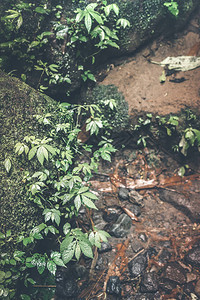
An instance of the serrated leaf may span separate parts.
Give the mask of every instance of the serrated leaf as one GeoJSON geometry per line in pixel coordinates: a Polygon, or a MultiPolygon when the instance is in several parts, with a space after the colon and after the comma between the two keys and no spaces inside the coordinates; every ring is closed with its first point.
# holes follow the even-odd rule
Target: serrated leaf
{"type": "Polygon", "coordinates": [[[7,172],[8,174],[10,170],[12,165],[11,162],[12,161],[8,158],[6,159],[5,160],[4,165],[7,172]]]}
{"type": "Polygon", "coordinates": [[[79,241],[79,244],[80,248],[84,255],[90,258],[94,258],[93,257],[92,247],[88,244],[90,243],[86,243],[82,241],[79,241]]]}

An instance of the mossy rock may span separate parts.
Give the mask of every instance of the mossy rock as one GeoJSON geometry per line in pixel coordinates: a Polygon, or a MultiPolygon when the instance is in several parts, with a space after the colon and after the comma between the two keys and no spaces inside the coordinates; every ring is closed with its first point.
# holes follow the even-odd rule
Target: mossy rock
{"type": "Polygon", "coordinates": [[[122,93],[118,91],[118,88],[114,85],[97,85],[93,90],[87,93],[86,98],[87,103],[97,104],[100,106],[102,113],[105,117],[112,128],[113,132],[118,132],[126,128],[129,122],[128,107],[128,103],[126,102],[124,97],[122,93]],[[114,99],[116,103],[116,107],[112,110],[107,106],[109,105],[105,105],[105,101],[110,99],[114,99]]]}
{"type": "Polygon", "coordinates": [[[36,114],[41,114],[47,111],[53,111],[57,105],[52,99],[36,91],[28,85],[13,77],[10,77],[1,71],[0,72],[0,134],[1,138],[0,143],[0,220],[1,233],[11,229],[12,237],[16,236],[22,231],[26,232],[41,221],[41,215],[36,205],[27,198],[26,193],[26,186],[23,180],[26,171],[33,171],[33,164],[28,163],[25,158],[19,159],[16,155],[14,149],[17,142],[22,142],[26,135],[42,136],[44,133],[39,127],[36,120],[33,116],[36,114]],[[10,159],[11,163],[11,168],[9,172],[6,171],[5,166],[5,159],[10,159]]]}

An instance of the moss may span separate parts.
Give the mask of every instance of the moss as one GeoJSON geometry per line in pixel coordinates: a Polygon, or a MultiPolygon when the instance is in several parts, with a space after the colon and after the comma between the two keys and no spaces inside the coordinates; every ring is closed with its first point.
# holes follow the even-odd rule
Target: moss
{"type": "Polygon", "coordinates": [[[89,103],[99,104],[101,108],[102,112],[107,120],[110,126],[112,126],[114,132],[117,132],[123,129],[127,126],[129,121],[128,110],[128,104],[125,100],[123,94],[119,92],[116,86],[112,85],[99,85],[92,90],[92,92],[88,93],[88,94],[86,98],[89,103]],[[104,100],[114,99],[115,100],[117,105],[116,109],[112,110],[110,110],[107,105],[106,107],[104,104],[104,100]]]}
{"type": "Polygon", "coordinates": [[[0,196],[1,200],[0,211],[0,221],[1,231],[5,232],[6,230],[11,229],[12,235],[16,236],[23,231],[29,231],[29,229],[40,221],[41,214],[36,206],[27,199],[26,194],[27,193],[23,179],[26,170],[33,171],[33,165],[29,163],[28,164],[24,158],[23,166],[14,153],[14,146],[19,141],[23,141],[24,136],[29,135],[35,135],[37,136],[42,134],[33,116],[35,114],[40,114],[47,110],[50,111],[54,110],[57,104],[50,98],[39,93],[18,79],[10,77],[0,71],[0,134],[1,138],[0,149],[0,196]],[[4,162],[6,158],[10,158],[12,165],[9,174],[5,171],[4,162]]]}

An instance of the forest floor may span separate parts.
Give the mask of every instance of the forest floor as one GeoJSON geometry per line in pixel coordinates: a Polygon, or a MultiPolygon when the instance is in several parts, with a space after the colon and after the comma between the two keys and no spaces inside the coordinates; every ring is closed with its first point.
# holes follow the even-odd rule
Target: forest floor
{"type": "MultiPolygon", "coordinates": [[[[169,299],[194,300],[200,299],[200,275],[199,271],[200,261],[200,224],[199,194],[200,190],[200,177],[199,158],[195,158],[192,163],[191,172],[185,178],[177,177],[177,171],[181,164],[171,155],[156,149],[150,149],[138,150],[130,144],[117,153],[112,163],[103,164],[99,174],[93,179],[91,188],[99,197],[97,204],[99,211],[95,212],[93,218],[98,228],[106,230],[112,234],[108,244],[101,251],[97,252],[90,268],[90,283],[82,281],[81,292],[78,299],[130,299],[140,300],[169,299]]],[[[129,112],[133,117],[142,112],[163,115],[180,112],[182,108],[191,108],[200,111],[200,68],[184,72],[176,72],[166,77],[165,83],[160,83],[159,78],[164,70],[161,66],[148,62],[151,60],[159,62],[170,56],[180,56],[185,55],[200,56],[200,46],[199,15],[193,18],[183,32],[179,33],[172,39],[168,40],[160,38],[143,48],[131,57],[113,61],[106,69],[99,74],[99,78],[105,77],[99,84],[115,84],[125,97],[129,105],[129,112]],[[181,78],[180,83],[176,82],[181,78]]]]}

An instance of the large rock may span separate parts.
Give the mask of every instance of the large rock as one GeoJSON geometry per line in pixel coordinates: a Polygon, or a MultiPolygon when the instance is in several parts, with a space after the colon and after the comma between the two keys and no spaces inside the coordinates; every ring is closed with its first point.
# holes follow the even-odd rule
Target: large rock
{"type": "Polygon", "coordinates": [[[14,147],[18,141],[22,142],[25,136],[30,135],[38,136],[45,134],[39,130],[36,120],[33,115],[38,114],[55,109],[57,104],[50,98],[36,91],[28,85],[13,77],[9,77],[9,76],[0,71],[0,134],[1,138],[0,147],[0,197],[1,201],[0,208],[0,221],[1,231],[4,232],[10,228],[13,237],[23,231],[26,232],[39,222],[39,217],[38,208],[27,198],[23,177],[28,169],[31,173],[32,164],[28,164],[24,158],[22,164],[15,154],[14,147]],[[11,163],[11,168],[8,174],[4,165],[6,159],[10,159],[11,163]]]}
{"type": "MultiPolygon", "coordinates": [[[[74,11],[79,5],[83,9],[89,2],[79,2],[69,1],[56,2],[48,0],[47,5],[50,13],[41,15],[35,13],[35,6],[31,9],[23,10],[23,23],[19,31],[11,34],[4,26],[0,20],[0,37],[1,41],[0,48],[0,52],[4,60],[4,64],[7,69],[17,69],[19,77],[22,72],[22,66],[30,60],[29,55],[36,55],[35,61],[33,61],[27,69],[36,64],[38,59],[49,64],[57,64],[60,68],[59,72],[62,78],[67,78],[71,80],[71,84],[67,81],[58,82],[58,84],[51,84],[49,90],[49,94],[60,99],[66,97],[66,93],[78,91],[82,83],[79,65],[84,65],[86,70],[94,68],[91,64],[91,56],[99,50],[95,48],[92,42],[80,42],[73,48],[66,45],[66,41],[56,39],[55,26],[60,24],[67,33],[68,27],[66,19],[74,17],[74,11]],[[24,43],[22,48],[17,42],[11,46],[6,48],[4,42],[12,41],[13,38],[24,38],[31,42],[39,35],[47,31],[52,31],[53,35],[46,38],[48,44],[35,51],[33,47],[30,51],[28,42],[24,43]],[[63,7],[60,20],[55,18],[55,6],[60,3],[63,7]],[[77,57],[79,51],[81,55],[77,57]]],[[[131,27],[121,31],[119,35],[119,40],[120,50],[113,48],[107,49],[101,52],[97,55],[95,68],[112,57],[132,53],[149,40],[161,34],[165,35],[172,34],[182,27],[188,20],[192,12],[199,4],[199,0],[177,0],[180,12],[177,18],[170,14],[168,10],[164,5],[165,0],[128,0],[124,1],[116,0],[117,1],[109,0],[108,4],[113,2],[117,3],[120,9],[120,18],[125,18],[130,21],[131,27]]],[[[40,74],[36,74],[32,69],[28,76],[28,83],[37,86],[40,74]]],[[[0,7],[0,16],[5,16],[5,10],[10,9],[10,1],[6,1],[5,5],[0,7]]],[[[112,25],[113,21],[112,13],[109,21],[112,25]]],[[[67,41],[71,38],[67,36],[67,41]]],[[[40,4],[40,0],[36,5],[40,4]]]]}
{"type": "MultiPolygon", "coordinates": [[[[176,187],[177,192],[168,190],[160,189],[159,190],[160,199],[165,202],[167,202],[171,204],[182,211],[184,213],[194,222],[199,222],[200,220],[200,211],[199,200],[199,196],[198,192],[196,193],[192,193],[187,197],[183,194],[180,187],[176,187]]],[[[192,183],[195,184],[195,182],[192,183]]]]}

